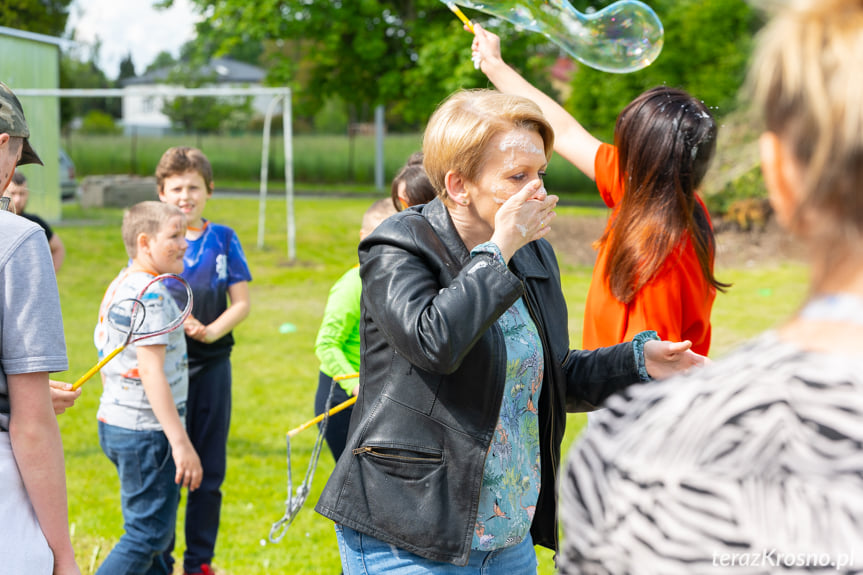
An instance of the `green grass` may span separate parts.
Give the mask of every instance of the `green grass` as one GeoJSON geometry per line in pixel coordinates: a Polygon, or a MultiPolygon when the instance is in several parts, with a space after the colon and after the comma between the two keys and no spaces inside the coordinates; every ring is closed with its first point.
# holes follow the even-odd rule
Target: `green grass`
{"type": "MultiPolygon", "coordinates": [[[[338,573],[338,554],[331,522],[313,512],[313,506],[334,464],[327,449],[323,450],[308,501],[280,544],[262,544],[273,522],[282,516],[286,494],[285,432],[312,417],[318,370],[313,344],[330,285],[356,261],[356,245],[361,216],[371,198],[298,199],[295,204],[297,228],[297,261],[290,266],[286,260],[284,200],[269,200],[264,250],[256,248],[258,203],[255,199],[226,199],[215,197],[206,208],[208,218],[235,228],[244,246],[254,278],[251,285],[252,313],[235,331],[233,414],[222,516],[215,567],[227,575],[338,573]],[[287,321],[297,326],[294,333],[282,334],[278,328],[287,321]]],[[[56,378],[74,380],[97,360],[91,337],[98,306],[105,288],[126,260],[119,229],[121,210],[85,210],[71,204],[64,207],[64,222],[57,227],[67,249],[67,260],[58,277],[71,370],[56,378]]],[[[59,418],[65,445],[70,514],[75,548],[83,573],[92,573],[122,533],[117,473],[99,448],[95,416],[101,389],[97,378],[84,386],[84,394],[75,407],[59,418]]],[[[803,298],[807,276],[800,265],[782,264],[763,269],[717,269],[720,278],[735,284],[729,294],[718,296],[714,310],[714,357],[718,357],[736,345],[789,315],[803,298]]],[[[562,278],[570,312],[569,324],[573,346],[580,342],[583,305],[591,269],[566,267],[562,278]]],[[[303,478],[316,434],[311,429],[293,438],[292,455],[295,487],[303,478]]],[[[570,415],[564,443],[564,454],[584,421],[584,415],[570,415]]],[[[538,548],[541,574],[554,574],[552,552],[538,548]]],[[[559,218],[586,212],[583,208],[560,207],[559,218]]],[[[185,546],[179,532],[178,552],[185,546]]]]}
{"type": "MultiPolygon", "coordinates": [[[[73,134],[63,138],[63,146],[74,162],[79,179],[91,175],[119,174],[152,175],[162,154],[168,147],[182,145],[199,147],[217,168],[216,186],[223,188],[258,189],[262,152],[262,134],[230,135],[178,135],[155,137],[102,136],[73,134]]],[[[373,136],[357,136],[352,140],[343,135],[296,135],[292,138],[294,183],[297,189],[333,189],[355,191],[359,185],[365,189],[374,184],[375,141],[373,136]]],[[[572,165],[555,155],[549,164],[546,186],[553,193],[596,201],[595,186],[572,165]]],[[[387,190],[390,181],[411,154],[421,149],[423,135],[418,134],[386,134],[384,141],[384,179],[387,190]]],[[[281,134],[272,134],[267,175],[272,187],[284,182],[284,146],[281,134]]]]}

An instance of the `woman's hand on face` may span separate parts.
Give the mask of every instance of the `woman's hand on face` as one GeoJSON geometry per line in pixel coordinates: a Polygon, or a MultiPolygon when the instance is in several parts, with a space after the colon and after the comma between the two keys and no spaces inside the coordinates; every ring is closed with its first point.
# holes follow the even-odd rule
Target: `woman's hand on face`
{"type": "Polygon", "coordinates": [[[708,365],[711,361],[706,357],[691,351],[691,341],[676,342],[652,340],[645,342],[644,348],[645,368],[652,379],[663,379],[679,373],[685,372],[693,368],[708,365]]]}
{"type": "Polygon", "coordinates": [[[495,216],[495,230],[491,239],[500,249],[506,263],[517,250],[530,242],[544,237],[550,229],[550,225],[556,214],[554,210],[558,201],[558,195],[548,195],[541,180],[537,179],[530,182],[519,191],[503,203],[495,216]]]}

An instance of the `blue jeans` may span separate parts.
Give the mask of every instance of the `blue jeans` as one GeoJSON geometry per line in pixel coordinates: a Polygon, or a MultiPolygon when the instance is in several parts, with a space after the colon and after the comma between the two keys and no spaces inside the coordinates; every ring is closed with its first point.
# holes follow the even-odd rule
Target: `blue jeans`
{"type": "Polygon", "coordinates": [[[462,566],[429,560],[395,547],[374,537],[356,531],[337,523],[335,527],[341,556],[342,568],[344,575],[374,575],[388,573],[403,575],[537,575],[537,559],[530,534],[520,543],[510,547],[487,552],[473,550],[470,555],[468,565],[462,566]]]}
{"type": "Polygon", "coordinates": [[[180,493],[180,487],[174,482],[176,471],[169,443],[163,431],[135,431],[99,422],[98,427],[100,442],[103,451],[116,467],[120,478],[122,512],[125,532],[99,568],[97,575],[167,575],[171,573],[162,556],[173,534],[180,493]]]}

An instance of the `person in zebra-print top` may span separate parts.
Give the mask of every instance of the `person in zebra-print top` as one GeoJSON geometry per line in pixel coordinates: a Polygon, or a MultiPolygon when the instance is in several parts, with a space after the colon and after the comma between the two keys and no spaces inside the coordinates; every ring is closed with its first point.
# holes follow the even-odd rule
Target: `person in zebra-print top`
{"type": "Polygon", "coordinates": [[[765,122],[760,147],[764,177],[778,221],[806,244],[812,275],[809,298],[793,317],[706,368],[669,380],[632,387],[608,400],[587,434],[573,447],[560,480],[563,545],[558,559],[560,574],[658,574],[811,572],[863,574],[863,73],[863,0],[813,0],[786,3],[762,30],[749,75],[748,93],[765,122]]]}

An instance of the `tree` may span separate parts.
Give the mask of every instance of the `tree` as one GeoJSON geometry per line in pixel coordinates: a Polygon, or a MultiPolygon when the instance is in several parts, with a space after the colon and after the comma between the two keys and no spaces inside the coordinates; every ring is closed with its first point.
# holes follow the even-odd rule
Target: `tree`
{"type": "Polygon", "coordinates": [[[0,2],[0,22],[4,26],[21,30],[53,36],[62,36],[64,32],[69,13],[69,6],[73,0],[16,0],[0,2]]]}
{"type": "Polygon", "coordinates": [[[147,66],[144,72],[145,74],[156,70],[173,67],[177,62],[170,52],[164,50],[159,52],[152,62],[147,66]]]}
{"type": "MultiPolygon", "coordinates": [[[[111,82],[97,64],[101,44],[97,41],[85,54],[75,49],[62,54],[60,60],[60,88],[67,89],[73,88],[84,89],[102,89],[114,87],[111,82]]],[[[60,105],[61,124],[65,127],[73,118],[82,118],[92,111],[96,110],[116,117],[120,115],[121,103],[120,98],[61,98],[60,105]]]]}
{"type": "Polygon", "coordinates": [[[120,62],[119,69],[119,73],[116,81],[119,86],[123,80],[136,77],[136,72],[131,52],[128,52],[126,57],[120,62]]]}
{"type": "MultiPolygon", "coordinates": [[[[198,27],[199,35],[227,50],[250,43],[263,43],[264,52],[260,60],[269,68],[268,83],[291,86],[296,94],[295,111],[301,115],[313,116],[327,100],[334,98],[345,103],[352,122],[370,120],[375,105],[387,104],[390,122],[420,122],[427,118],[436,104],[455,88],[485,85],[482,75],[473,70],[470,61],[470,35],[440,0],[356,0],[336,2],[310,2],[306,0],[281,0],[253,3],[242,0],[192,0],[206,19],[198,27]]],[[[522,64],[535,53],[525,47],[544,42],[539,35],[520,35],[516,47],[523,48],[514,59],[522,64]]],[[[168,7],[172,0],[166,0],[160,4],[168,7]]]]}
{"type": "Polygon", "coordinates": [[[754,33],[761,24],[758,14],[743,0],[652,0],[648,2],[657,13],[664,25],[664,43],[662,52],[653,64],[638,72],[620,75],[600,72],[581,65],[572,81],[572,94],[565,106],[588,128],[609,142],[617,115],[637,94],[653,86],[666,85],[685,89],[703,101],[719,116],[733,111],[737,104],[737,94],[744,77],[754,33]]]}
{"type": "MultiPolygon", "coordinates": [[[[311,116],[331,97],[344,101],[352,121],[368,121],[376,104],[387,104],[389,125],[420,126],[441,100],[455,89],[489,86],[483,75],[473,69],[470,60],[470,36],[441,0],[270,0],[254,3],[243,0],[192,0],[205,19],[198,29],[204,40],[228,49],[250,42],[264,44],[263,64],[269,68],[268,83],[291,86],[295,93],[295,114],[311,116]]],[[[732,109],[750,50],[751,36],[761,22],[744,0],[647,0],[665,24],[665,45],[657,61],[645,70],[629,74],[610,74],[579,66],[574,78],[572,95],[565,105],[601,135],[610,135],[617,114],[634,96],[648,87],[662,83],[686,88],[722,112],[732,109]]],[[[561,51],[540,33],[520,33],[514,25],[467,9],[468,15],[501,35],[507,61],[543,90],[552,93],[550,67],[561,51]]],[[[572,0],[573,5],[584,13],[591,4],[600,10],[613,0],[572,0]]],[[[162,0],[161,5],[170,5],[172,0],[162,0]]]]}
{"type": "MultiPolygon", "coordinates": [[[[169,117],[175,126],[189,133],[211,133],[229,129],[246,127],[252,116],[252,97],[230,98],[200,97],[176,97],[163,103],[162,112],[169,117]]],[[[215,83],[215,75],[207,76],[197,72],[200,68],[196,62],[176,65],[166,78],[166,83],[196,87],[215,83]]]]}

